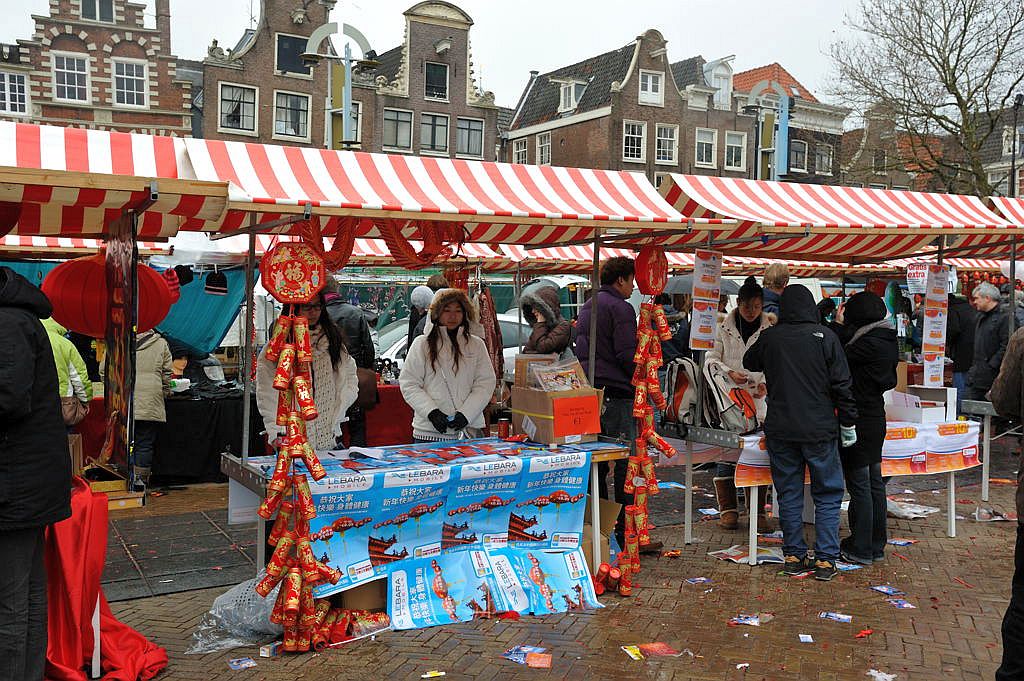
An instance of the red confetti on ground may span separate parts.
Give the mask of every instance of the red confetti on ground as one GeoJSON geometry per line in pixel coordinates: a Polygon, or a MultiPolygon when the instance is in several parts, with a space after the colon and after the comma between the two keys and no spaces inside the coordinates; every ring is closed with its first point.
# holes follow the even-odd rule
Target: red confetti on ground
{"type": "Polygon", "coordinates": [[[508,611],[502,613],[498,615],[498,619],[507,620],[512,620],[516,621],[520,620],[520,616],[518,612],[512,611],[508,611]]]}
{"type": "Polygon", "coordinates": [[[150,496],[155,498],[164,496],[167,493],[163,492],[150,492],[149,494],[150,496]]]}
{"type": "Polygon", "coordinates": [[[954,577],[953,580],[954,581],[968,588],[974,589],[973,588],[975,587],[962,579],[958,577],[954,577]]]}
{"type": "Polygon", "coordinates": [[[897,552],[893,552],[892,555],[901,559],[909,562],[909,558],[897,552]]]}
{"type": "Polygon", "coordinates": [[[970,505],[975,505],[976,501],[969,499],[960,499],[955,503],[959,504],[970,505]]]}
{"type": "Polygon", "coordinates": [[[857,639],[867,638],[873,634],[873,630],[869,629],[863,629],[856,634],[855,637],[857,639]]]}

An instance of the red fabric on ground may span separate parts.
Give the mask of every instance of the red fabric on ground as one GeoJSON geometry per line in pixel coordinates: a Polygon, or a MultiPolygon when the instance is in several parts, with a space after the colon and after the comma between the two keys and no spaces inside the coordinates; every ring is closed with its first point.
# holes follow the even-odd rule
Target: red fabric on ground
{"type": "Polygon", "coordinates": [[[82,478],[75,478],[72,494],[72,517],[47,529],[46,555],[48,610],[48,642],[46,679],[53,681],[85,681],[88,677],[84,669],[91,664],[93,645],[92,618],[96,602],[100,598],[101,649],[103,678],[113,681],[132,681],[152,678],[168,665],[166,651],[150,642],[143,636],[114,617],[99,586],[105,561],[107,533],[107,497],[103,494],[94,494],[82,478]]]}
{"type": "Polygon", "coordinates": [[[105,402],[103,397],[93,398],[90,404],[90,409],[85,419],[73,428],[73,432],[79,433],[82,437],[84,459],[86,463],[98,456],[104,442],[106,425],[105,402]]]}

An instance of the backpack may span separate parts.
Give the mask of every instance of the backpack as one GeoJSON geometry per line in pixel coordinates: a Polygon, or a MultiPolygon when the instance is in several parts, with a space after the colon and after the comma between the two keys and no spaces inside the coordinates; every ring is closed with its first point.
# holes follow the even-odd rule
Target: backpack
{"type": "Polygon", "coordinates": [[[729,377],[725,368],[719,364],[714,366],[705,365],[704,417],[709,427],[740,434],[749,434],[759,429],[760,425],[757,418],[756,406],[753,396],[745,389],[736,385],[729,377]]]}
{"type": "Polygon", "coordinates": [[[665,421],[688,425],[697,425],[697,390],[699,369],[697,364],[690,358],[680,357],[673,360],[666,365],[665,388],[665,397],[668,404],[664,414],[665,421]]]}

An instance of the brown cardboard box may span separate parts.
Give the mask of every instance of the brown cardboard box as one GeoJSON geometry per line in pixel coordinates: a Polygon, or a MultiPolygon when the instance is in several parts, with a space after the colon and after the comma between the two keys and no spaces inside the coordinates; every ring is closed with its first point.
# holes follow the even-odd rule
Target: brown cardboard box
{"type": "Polygon", "coordinates": [[[94,462],[85,468],[83,473],[88,480],[92,491],[97,492],[128,492],[128,480],[114,469],[108,465],[100,464],[94,462]]]}
{"type": "Polygon", "coordinates": [[[387,609],[387,579],[381,578],[346,590],[341,593],[341,607],[345,609],[378,611],[387,609]]]}
{"type": "Polygon", "coordinates": [[[591,388],[554,392],[548,392],[513,386],[511,408],[515,433],[525,433],[532,441],[544,444],[565,444],[596,441],[600,430],[600,419],[603,391],[591,388]]]}
{"type": "MultiPolygon", "coordinates": [[[[606,563],[610,562],[610,536],[614,529],[618,515],[622,507],[620,504],[604,499],[599,499],[600,517],[600,528],[601,562],[606,563]]],[[[592,547],[593,535],[593,527],[590,523],[592,498],[588,494],[585,514],[582,544],[581,548],[585,555],[592,574],[596,574],[599,565],[590,565],[593,561],[593,551],[592,547]]]]}
{"type": "Polygon", "coordinates": [[[529,384],[529,364],[536,362],[547,364],[557,361],[559,357],[557,354],[517,354],[515,360],[514,386],[526,388],[529,384]]]}
{"type": "Polygon", "coordinates": [[[108,498],[108,511],[118,510],[143,507],[145,504],[145,493],[141,492],[125,492],[111,492],[107,494],[108,498]]]}
{"type": "Polygon", "coordinates": [[[908,380],[908,366],[906,361],[900,361],[897,365],[897,384],[895,388],[896,392],[907,392],[908,380]]]}
{"type": "Polygon", "coordinates": [[[84,466],[82,438],[81,434],[68,434],[68,445],[71,461],[72,471],[72,475],[76,476],[80,474],[84,466]]]}

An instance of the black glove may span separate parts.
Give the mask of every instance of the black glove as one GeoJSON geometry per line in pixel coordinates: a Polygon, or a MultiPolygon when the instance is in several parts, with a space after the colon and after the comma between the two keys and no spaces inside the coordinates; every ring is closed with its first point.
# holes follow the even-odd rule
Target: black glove
{"type": "Polygon", "coordinates": [[[428,418],[435,430],[439,433],[445,433],[449,426],[448,416],[438,409],[435,409],[429,413],[428,418]]]}
{"type": "Polygon", "coordinates": [[[468,426],[468,421],[464,415],[460,412],[456,412],[449,425],[452,430],[459,431],[468,426]]]}

